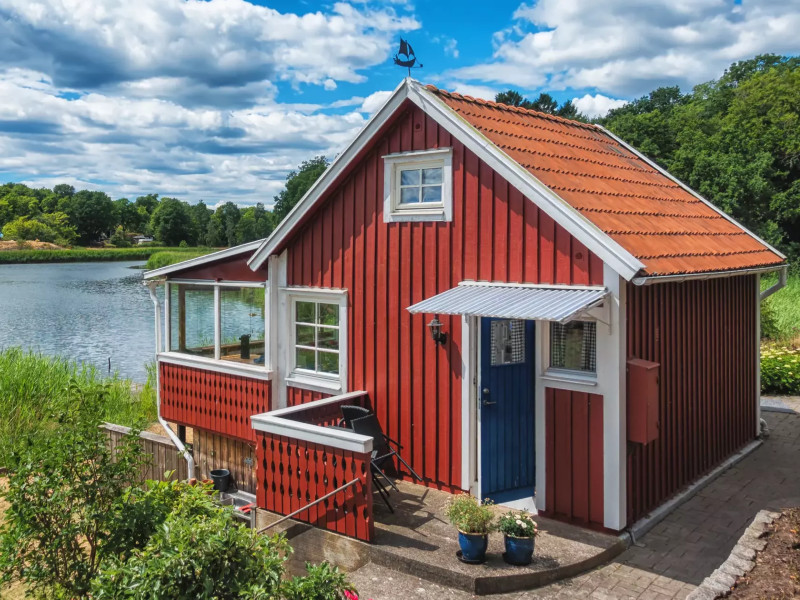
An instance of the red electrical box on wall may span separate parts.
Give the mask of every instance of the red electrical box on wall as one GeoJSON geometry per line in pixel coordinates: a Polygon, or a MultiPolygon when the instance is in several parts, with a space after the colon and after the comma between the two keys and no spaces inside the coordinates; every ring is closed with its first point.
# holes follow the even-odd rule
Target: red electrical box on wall
{"type": "Polygon", "coordinates": [[[631,442],[647,444],[658,438],[659,432],[659,378],[660,364],[636,358],[632,358],[627,361],[627,439],[631,442]]]}

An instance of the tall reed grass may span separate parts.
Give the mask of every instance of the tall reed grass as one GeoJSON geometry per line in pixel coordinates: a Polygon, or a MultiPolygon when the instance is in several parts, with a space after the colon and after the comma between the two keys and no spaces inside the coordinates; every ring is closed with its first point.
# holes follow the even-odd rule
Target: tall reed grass
{"type": "MultiPolygon", "coordinates": [[[[133,260],[144,260],[157,253],[166,251],[187,256],[198,253],[198,248],[143,247],[134,247],[130,248],[106,248],[96,249],[78,248],[55,250],[8,250],[0,252],[0,264],[28,263],[82,262],[133,260]]],[[[207,250],[201,254],[207,253],[213,250],[207,250]]]]}
{"type": "Polygon", "coordinates": [[[90,393],[103,395],[103,410],[98,419],[128,426],[137,425],[145,427],[156,420],[155,371],[154,366],[148,366],[148,383],[138,389],[128,380],[115,377],[104,378],[94,367],[75,363],[62,358],[45,356],[17,348],[10,348],[0,351],[0,466],[8,466],[14,448],[30,435],[46,435],[51,433],[57,425],[53,420],[54,416],[67,407],[76,394],[90,393]]]}
{"type": "Polygon", "coordinates": [[[171,250],[158,252],[151,255],[147,260],[146,267],[149,270],[157,269],[187,260],[204,256],[216,250],[214,249],[204,249],[192,248],[187,250],[175,251],[171,250]]]}
{"type": "MultiPolygon", "coordinates": [[[[773,294],[761,303],[761,318],[762,338],[769,340],[789,344],[800,345],[800,274],[793,274],[788,278],[786,287],[773,294]]],[[[777,279],[773,276],[763,278],[762,288],[766,288],[775,283],[777,279]]]]}

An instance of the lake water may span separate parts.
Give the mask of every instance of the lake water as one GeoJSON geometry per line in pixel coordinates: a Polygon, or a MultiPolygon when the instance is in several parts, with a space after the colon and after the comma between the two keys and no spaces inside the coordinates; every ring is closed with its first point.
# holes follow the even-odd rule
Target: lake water
{"type": "Polygon", "coordinates": [[[70,263],[23,265],[0,265],[0,347],[20,346],[49,355],[58,355],[93,364],[106,374],[110,358],[112,371],[118,371],[121,376],[143,383],[146,379],[145,364],[154,360],[154,307],[147,290],[142,283],[141,261],[134,262],[70,263]]]}

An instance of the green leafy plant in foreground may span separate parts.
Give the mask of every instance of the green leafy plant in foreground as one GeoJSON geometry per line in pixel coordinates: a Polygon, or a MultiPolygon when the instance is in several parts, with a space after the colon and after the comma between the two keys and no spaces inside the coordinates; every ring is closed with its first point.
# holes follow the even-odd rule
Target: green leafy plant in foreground
{"type": "Polygon", "coordinates": [[[14,467],[3,495],[9,504],[0,532],[0,581],[7,582],[16,577],[26,582],[33,593],[54,598],[82,597],[87,592],[104,559],[124,551],[128,544],[126,538],[110,536],[116,524],[119,505],[126,491],[139,480],[138,473],[144,462],[136,430],[123,438],[113,454],[107,443],[107,436],[97,425],[96,415],[102,402],[102,395],[97,389],[87,393],[76,386],[70,386],[70,407],[53,419],[58,434],[28,437],[27,445],[13,462],[14,467]]]}
{"type": "Polygon", "coordinates": [[[800,395],[800,348],[776,345],[762,345],[761,364],[761,384],[762,392],[780,394],[800,395]]]}
{"type": "Polygon", "coordinates": [[[451,499],[447,507],[446,514],[451,523],[462,533],[475,534],[486,534],[491,530],[492,522],[494,516],[490,508],[491,502],[488,498],[481,505],[476,498],[467,494],[459,494],[451,499]]]}
{"type": "Polygon", "coordinates": [[[337,568],[325,562],[319,565],[306,562],[307,575],[300,577],[296,577],[286,582],[283,588],[283,597],[287,600],[339,600],[343,598],[358,600],[354,589],[348,582],[346,575],[337,568]]]}

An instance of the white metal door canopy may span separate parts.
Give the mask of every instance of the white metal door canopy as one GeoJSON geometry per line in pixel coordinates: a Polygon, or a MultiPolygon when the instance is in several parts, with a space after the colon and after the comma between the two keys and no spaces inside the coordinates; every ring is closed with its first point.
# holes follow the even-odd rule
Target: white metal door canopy
{"type": "Polygon", "coordinates": [[[604,287],[511,284],[499,283],[465,281],[455,287],[408,307],[408,311],[412,313],[444,314],[530,320],[554,321],[564,323],[579,318],[588,311],[602,304],[610,292],[604,287]]]}

